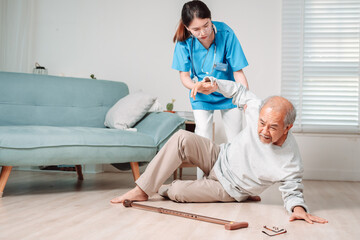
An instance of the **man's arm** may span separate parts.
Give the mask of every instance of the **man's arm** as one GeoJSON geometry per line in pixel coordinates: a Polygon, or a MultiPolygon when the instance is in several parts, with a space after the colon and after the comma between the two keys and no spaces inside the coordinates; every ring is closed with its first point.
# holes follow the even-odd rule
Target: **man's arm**
{"type": "Polygon", "coordinates": [[[281,186],[279,188],[282,193],[282,197],[284,202],[285,207],[291,214],[289,221],[300,220],[304,220],[312,224],[315,222],[320,223],[327,223],[328,221],[324,219],[310,214],[308,208],[305,203],[303,197],[303,185],[301,182],[301,177],[294,178],[296,179],[281,182],[281,186]]]}
{"type": "Polygon", "coordinates": [[[303,189],[304,187],[302,183],[301,173],[294,173],[290,180],[289,179],[282,181],[281,182],[279,189],[281,191],[285,209],[286,209],[290,214],[295,206],[299,206],[303,207],[306,212],[310,212],[307,206],[304,201],[303,194],[303,189]]]}
{"type": "Polygon", "coordinates": [[[244,106],[248,101],[253,100],[260,100],[256,97],[257,96],[245,88],[246,87],[239,83],[233,82],[235,81],[226,80],[222,80],[216,79],[212,77],[206,77],[202,82],[198,82],[192,90],[191,93],[191,98],[192,96],[195,100],[196,93],[202,91],[205,89],[209,89],[209,86],[214,86],[211,90],[212,92],[217,91],[225,96],[225,97],[234,99],[232,101],[235,106],[236,104],[239,108],[240,107],[244,106]]]}

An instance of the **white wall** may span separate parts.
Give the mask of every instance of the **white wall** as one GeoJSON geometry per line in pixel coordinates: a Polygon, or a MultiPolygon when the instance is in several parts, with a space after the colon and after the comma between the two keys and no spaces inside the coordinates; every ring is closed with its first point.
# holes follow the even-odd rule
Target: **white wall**
{"type": "Polygon", "coordinates": [[[69,0],[61,1],[46,1],[38,1],[36,23],[38,27],[36,34],[36,40],[34,60],[45,65],[49,70],[49,74],[82,77],[88,77],[93,72],[98,79],[121,81],[127,82],[131,92],[141,89],[154,95],[164,104],[176,98],[176,110],[191,109],[186,96],[187,92],[182,86],[178,78],[178,74],[171,69],[171,65],[174,45],[172,39],[178,20],[179,11],[184,1],[121,1],[111,0],[73,1],[69,0]]]}
{"type": "MultiPolygon", "coordinates": [[[[177,72],[171,69],[174,45],[172,39],[179,19],[182,6],[185,1],[156,0],[152,1],[86,0],[77,1],[67,0],[37,0],[34,7],[35,18],[34,23],[33,55],[29,65],[29,73],[36,61],[48,68],[49,74],[80,77],[88,77],[93,73],[99,79],[127,82],[131,92],[141,89],[158,97],[163,106],[175,97],[175,110],[191,110],[188,98],[188,92],[181,84],[177,72]]],[[[280,94],[281,72],[281,0],[226,0],[222,1],[205,0],[213,15],[213,20],[224,21],[236,32],[250,65],[244,70],[249,82],[250,89],[262,98],[269,95],[280,94]]],[[[303,157],[306,179],[360,180],[360,141],[359,135],[330,135],[296,134],[303,157]]],[[[218,113],[215,117],[216,125],[216,143],[226,142],[222,124],[218,113]]]]}
{"type": "Polygon", "coordinates": [[[360,181],[360,139],[359,135],[319,134],[296,134],[296,138],[304,161],[304,167],[305,171],[304,175],[306,179],[335,180],[341,180],[360,181]]]}
{"type": "MultiPolygon", "coordinates": [[[[171,69],[174,45],[172,38],[179,20],[182,6],[186,1],[169,1],[165,0],[145,1],[101,1],[97,0],[87,1],[76,1],[38,0],[35,9],[35,28],[34,53],[33,60],[28,67],[30,72],[34,62],[38,62],[49,69],[49,74],[82,77],[88,77],[93,72],[98,79],[121,81],[127,82],[131,92],[141,89],[157,96],[163,105],[175,98],[175,110],[182,111],[191,109],[188,97],[188,90],[181,84],[177,71],[171,69]]],[[[271,1],[263,0],[259,1],[233,0],[222,1],[210,0],[207,3],[213,14],[213,20],[223,21],[233,28],[239,39],[249,62],[249,66],[244,69],[249,81],[250,88],[261,97],[280,93],[280,68],[281,0],[271,1]]],[[[226,140],[219,114],[216,114],[216,141],[220,143],[226,140]]]]}

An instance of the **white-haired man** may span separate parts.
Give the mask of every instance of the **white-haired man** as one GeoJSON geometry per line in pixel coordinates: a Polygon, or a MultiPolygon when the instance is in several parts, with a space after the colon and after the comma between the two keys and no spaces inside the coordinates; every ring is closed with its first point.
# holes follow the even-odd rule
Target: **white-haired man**
{"type": "Polygon", "coordinates": [[[256,201],[260,200],[259,194],[273,184],[279,182],[285,208],[291,213],[290,221],[298,219],[303,219],[310,223],[317,222],[326,224],[327,220],[310,214],[303,198],[302,175],[303,171],[301,157],[295,139],[290,130],[295,120],[296,112],[293,106],[287,99],[277,96],[268,98],[263,102],[239,83],[223,80],[211,79],[211,82],[198,82],[190,93],[194,99],[198,91],[206,94],[216,91],[222,93],[225,97],[232,98],[234,104],[240,107],[246,105],[245,115],[246,119],[246,126],[230,143],[217,145],[209,140],[183,130],[178,131],[169,140],[150,163],[145,171],[136,182],[137,186],[133,189],[121,196],[113,199],[111,203],[119,203],[127,199],[135,201],[146,201],[149,197],[157,192],[161,195],[178,202],[222,202],[252,200],[256,201]],[[206,174],[203,179],[191,181],[175,181],[169,185],[162,185],[183,162],[191,163],[199,167],[206,174]]]}

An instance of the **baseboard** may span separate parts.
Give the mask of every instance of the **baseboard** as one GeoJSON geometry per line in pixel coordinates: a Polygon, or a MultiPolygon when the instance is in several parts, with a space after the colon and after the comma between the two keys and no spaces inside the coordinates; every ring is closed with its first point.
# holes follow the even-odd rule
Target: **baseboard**
{"type": "MultiPolygon", "coordinates": [[[[319,180],[340,181],[360,181],[360,171],[333,170],[326,170],[320,169],[322,170],[304,170],[304,180],[319,180]]],[[[112,167],[112,169],[104,165],[100,165],[85,165],[85,169],[83,169],[83,173],[97,173],[105,171],[106,172],[122,172],[112,167]]],[[[183,168],[183,175],[192,175],[196,176],[196,168],[183,168]]],[[[14,167],[13,171],[14,170],[41,171],[36,167],[14,167]]],[[[147,166],[141,166],[140,169],[140,173],[143,173],[147,166]]]]}
{"type": "Polygon", "coordinates": [[[304,180],[321,180],[340,181],[360,181],[360,171],[356,171],[338,170],[326,170],[320,169],[322,170],[305,170],[304,173],[304,180]]]}
{"type": "Polygon", "coordinates": [[[84,164],[86,165],[82,165],[82,172],[85,173],[99,173],[104,172],[103,167],[103,165],[101,164],[84,164]]]}

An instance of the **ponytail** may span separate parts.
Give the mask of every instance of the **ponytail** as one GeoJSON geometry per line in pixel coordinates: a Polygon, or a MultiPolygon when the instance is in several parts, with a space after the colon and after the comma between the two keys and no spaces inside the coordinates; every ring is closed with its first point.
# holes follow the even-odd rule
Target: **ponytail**
{"type": "Polygon", "coordinates": [[[190,37],[190,33],[189,32],[186,28],[182,20],[180,20],[179,23],[178,27],[175,34],[173,38],[173,41],[174,43],[178,42],[182,42],[189,38],[190,37]]]}
{"type": "Polygon", "coordinates": [[[183,6],[181,14],[181,19],[178,26],[177,30],[173,38],[173,42],[182,42],[189,38],[190,36],[190,32],[186,29],[190,24],[194,18],[198,18],[202,19],[209,18],[211,19],[211,12],[207,6],[206,5],[206,4],[199,0],[195,0],[185,3],[183,6]]]}

